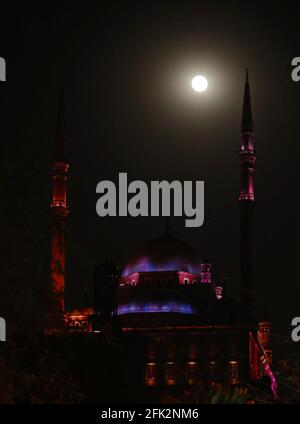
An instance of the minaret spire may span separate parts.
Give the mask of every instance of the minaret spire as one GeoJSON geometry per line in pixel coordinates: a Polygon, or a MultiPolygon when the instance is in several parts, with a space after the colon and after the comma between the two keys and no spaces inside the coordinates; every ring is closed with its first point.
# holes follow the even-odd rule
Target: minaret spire
{"type": "Polygon", "coordinates": [[[62,161],[66,162],[65,148],[66,136],[66,130],[64,102],[64,97],[63,84],[61,84],[59,96],[58,107],[57,119],[56,126],[56,139],[55,156],[55,160],[58,161],[62,161]]]}
{"type": "Polygon", "coordinates": [[[241,130],[240,158],[241,168],[241,184],[239,197],[240,213],[240,275],[241,303],[244,310],[248,312],[248,317],[253,312],[254,294],[253,269],[254,249],[253,237],[254,227],[254,216],[255,198],[254,177],[256,157],[254,147],[254,129],[251,104],[249,74],[247,69],[245,83],[242,113],[241,130]]]}
{"type": "Polygon", "coordinates": [[[254,128],[253,121],[251,104],[250,87],[248,69],[246,72],[246,78],[244,92],[242,115],[241,128],[241,135],[240,158],[242,167],[241,172],[242,179],[241,182],[241,187],[239,200],[246,200],[253,201],[255,200],[254,183],[254,168],[256,157],[255,158],[254,141],[254,128]]]}
{"type": "Polygon", "coordinates": [[[242,117],[241,128],[242,132],[253,132],[254,128],[253,123],[252,113],[251,102],[250,90],[249,77],[249,73],[247,68],[246,71],[246,79],[244,91],[243,109],[242,113],[242,117]]]}
{"type": "Polygon", "coordinates": [[[68,214],[67,197],[67,175],[69,168],[69,164],[66,158],[65,151],[66,136],[64,106],[64,98],[62,86],[59,94],[58,111],[55,136],[55,151],[54,160],[52,164],[52,199],[51,203],[52,221],[51,246],[51,292],[52,296],[50,310],[50,326],[55,330],[64,328],[64,315],[65,311],[64,306],[65,270],[65,227],[68,214]]]}

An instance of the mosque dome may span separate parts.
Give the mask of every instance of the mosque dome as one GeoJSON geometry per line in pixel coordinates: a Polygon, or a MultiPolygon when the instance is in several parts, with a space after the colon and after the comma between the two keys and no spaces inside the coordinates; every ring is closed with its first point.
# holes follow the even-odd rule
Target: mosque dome
{"type": "Polygon", "coordinates": [[[196,249],[185,242],[175,238],[167,232],[162,236],[151,240],[142,245],[137,252],[128,262],[124,267],[122,273],[122,277],[126,277],[134,273],[149,272],[179,271],[186,272],[193,274],[201,274],[201,260],[196,249]]]}

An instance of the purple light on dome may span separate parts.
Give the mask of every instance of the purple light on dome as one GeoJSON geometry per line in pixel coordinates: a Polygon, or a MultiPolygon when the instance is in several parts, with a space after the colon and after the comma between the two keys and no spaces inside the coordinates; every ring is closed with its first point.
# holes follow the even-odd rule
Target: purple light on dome
{"type": "Polygon", "coordinates": [[[154,272],[175,271],[179,272],[180,271],[188,272],[194,274],[201,274],[201,263],[192,263],[179,257],[175,257],[171,258],[167,261],[162,262],[153,260],[153,258],[145,256],[125,266],[122,272],[122,276],[125,277],[134,273],[139,272],[154,272]]]}
{"type": "Polygon", "coordinates": [[[117,315],[122,315],[134,313],[170,313],[193,314],[197,314],[198,311],[192,305],[184,303],[171,301],[169,302],[152,302],[134,303],[130,303],[118,305],[117,310],[117,315]]]}

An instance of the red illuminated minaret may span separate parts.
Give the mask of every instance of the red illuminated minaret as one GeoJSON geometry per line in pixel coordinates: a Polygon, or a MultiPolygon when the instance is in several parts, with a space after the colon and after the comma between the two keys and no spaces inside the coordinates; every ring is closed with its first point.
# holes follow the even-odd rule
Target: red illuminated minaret
{"type": "Polygon", "coordinates": [[[254,130],[251,105],[249,79],[247,70],[245,84],[241,128],[241,141],[240,152],[241,174],[241,185],[239,198],[240,214],[240,276],[241,302],[242,306],[246,312],[251,313],[254,300],[253,270],[254,248],[253,238],[254,232],[254,216],[255,202],[254,179],[255,163],[256,159],[254,147],[254,130]]]}
{"type": "Polygon", "coordinates": [[[65,278],[65,227],[68,214],[68,210],[66,194],[67,190],[67,176],[69,165],[65,155],[65,141],[66,141],[63,90],[61,90],[59,99],[58,114],[56,130],[56,143],[54,160],[52,164],[52,196],[51,209],[53,221],[52,222],[51,245],[51,275],[52,291],[51,314],[51,322],[54,327],[58,329],[63,327],[64,323],[64,300],[65,278]]]}

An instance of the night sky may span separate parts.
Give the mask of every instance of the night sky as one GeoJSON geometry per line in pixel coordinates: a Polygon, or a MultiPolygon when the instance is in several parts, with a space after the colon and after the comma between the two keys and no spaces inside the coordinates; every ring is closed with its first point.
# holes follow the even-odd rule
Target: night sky
{"type": "MultiPolygon", "coordinates": [[[[255,130],[256,164],[256,283],[258,301],[266,306],[277,325],[288,325],[292,318],[299,315],[300,285],[298,281],[299,223],[300,84],[291,80],[291,59],[300,55],[297,13],[288,4],[263,8],[260,2],[236,6],[232,1],[221,6],[212,2],[128,2],[85,2],[64,6],[59,2],[41,2],[38,7],[27,2],[1,14],[1,55],[7,59],[7,84],[0,87],[3,105],[1,144],[5,146],[7,160],[13,163],[16,181],[23,181],[26,196],[40,196],[40,217],[49,215],[51,189],[50,166],[54,152],[54,139],[59,89],[62,78],[64,83],[68,138],[67,155],[70,162],[68,201],[70,208],[68,227],[68,270],[67,297],[72,304],[80,300],[85,289],[91,291],[94,265],[110,258],[122,266],[141,243],[163,233],[165,218],[99,218],[95,213],[97,183],[105,178],[117,182],[118,172],[127,172],[130,180],[205,180],[205,225],[200,228],[184,228],[184,218],[170,218],[171,233],[197,247],[202,257],[211,257],[216,278],[225,281],[230,293],[237,296],[239,273],[239,212],[237,200],[240,187],[239,136],[245,68],[249,68],[255,130]],[[190,88],[190,78],[199,73],[208,77],[209,89],[202,95],[196,95],[190,88]]],[[[45,234],[51,234],[45,220],[45,234]]]]}

